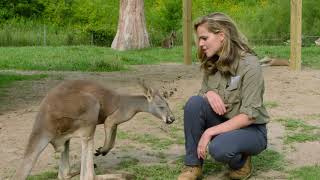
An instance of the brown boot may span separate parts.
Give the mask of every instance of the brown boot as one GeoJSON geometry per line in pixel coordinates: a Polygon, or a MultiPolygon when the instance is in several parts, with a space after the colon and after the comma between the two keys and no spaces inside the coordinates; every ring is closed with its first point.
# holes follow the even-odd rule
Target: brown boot
{"type": "Polygon", "coordinates": [[[248,156],[245,163],[243,167],[237,170],[231,170],[228,175],[230,179],[244,180],[249,178],[252,174],[252,170],[253,170],[251,162],[251,156],[248,156]]]}
{"type": "Polygon", "coordinates": [[[182,171],[178,178],[178,180],[197,180],[202,178],[202,167],[200,166],[185,166],[182,171]]]}

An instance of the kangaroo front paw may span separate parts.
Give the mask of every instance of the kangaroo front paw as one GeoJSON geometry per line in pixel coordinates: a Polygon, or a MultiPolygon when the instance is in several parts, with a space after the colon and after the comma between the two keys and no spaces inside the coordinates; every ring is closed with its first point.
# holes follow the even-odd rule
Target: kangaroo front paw
{"type": "Polygon", "coordinates": [[[94,154],[95,156],[99,156],[100,155],[105,156],[108,152],[109,151],[104,151],[103,152],[102,147],[98,147],[100,148],[96,149],[96,152],[94,154]]]}

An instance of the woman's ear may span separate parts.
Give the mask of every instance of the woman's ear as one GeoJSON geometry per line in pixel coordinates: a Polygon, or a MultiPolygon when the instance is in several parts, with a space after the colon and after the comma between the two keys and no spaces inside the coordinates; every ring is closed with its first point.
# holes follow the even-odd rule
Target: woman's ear
{"type": "Polygon", "coordinates": [[[225,33],[222,31],[221,30],[218,34],[220,42],[223,42],[225,37],[225,33]]]}

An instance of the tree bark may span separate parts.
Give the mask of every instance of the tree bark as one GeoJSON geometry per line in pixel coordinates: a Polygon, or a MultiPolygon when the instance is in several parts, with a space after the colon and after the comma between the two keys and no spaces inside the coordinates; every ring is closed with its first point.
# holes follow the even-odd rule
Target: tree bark
{"type": "Polygon", "coordinates": [[[148,34],[147,32],[144,13],[144,0],[120,0],[119,16],[117,33],[112,43],[111,48],[119,50],[139,49],[143,48],[150,47],[148,34]]]}

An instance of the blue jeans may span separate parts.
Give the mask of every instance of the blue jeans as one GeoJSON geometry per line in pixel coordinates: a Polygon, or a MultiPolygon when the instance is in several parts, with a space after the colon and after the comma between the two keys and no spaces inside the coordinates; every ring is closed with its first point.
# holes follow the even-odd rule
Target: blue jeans
{"type": "MultiPolygon", "coordinates": [[[[252,125],[215,136],[208,145],[209,153],[216,161],[228,164],[231,169],[239,169],[244,165],[247,155],[256,155],[263,151],[267,146],[267,130],[265,124],[252,124],[252,125]]],[[[206,99],[201,96],[192,96],[185,105],[184,112],[184,122],[185,144],[186,153],[185,162],[186,165],[203,165],[203,159],[198,159],[197,150],[198,143],[205,130],[213,126],[215,126],[227,120],[227,119],[219,115],[214,112],[206,99]]]]}

